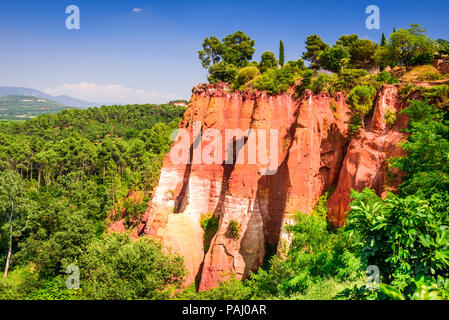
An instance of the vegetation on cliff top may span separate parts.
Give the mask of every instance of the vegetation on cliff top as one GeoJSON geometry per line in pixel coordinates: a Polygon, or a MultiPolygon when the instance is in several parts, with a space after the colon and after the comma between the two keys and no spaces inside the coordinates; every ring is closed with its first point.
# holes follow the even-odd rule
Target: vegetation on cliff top
{"type": "Polygon", "coordinates": [[[306,50],[298,60],[284,63],[284,43],[280,41],[279,60],[277,60],[274,53],[269,51],[263,53],[260,62],[252,61],[255,42],[240,30],[226,37],[221,41],[213,36],[206,38],[203,43],[203,50],[199,51],[199,57],[203,66],[209,70],[209,82],[214,83],[221,81],[231,83],[231,89],[245,91],[253,88],[265,91],[270,94],[282,93],[296,83],[300,92],[308,88],[314,91],[328,91],[332,92],[342,91],[348,93],[355,85],[386,83],[396,82],[393,75],[384,73],[380,78],[363,71],[368,71],[372,73],[378,70],[383,71],[387,66],[391,69],[403,65],[408,71],[412,66],[431,64],[435,53],[447,54],[447,41],[441,39],[434,41],[427,36],[425,29],[418,25],[414,24],[407,28],[395,30],[387,39],[384,34],[380,44],[366,39],[361,39],[355,34],[341,36],[332,47],[324,42],[319,35],[308,36],[305,42],[306,50]],[[304,64],[303,59],[311,64],[307,68],[304,64]],[[247,72],[250,65],[252,72],[247,72]]]}

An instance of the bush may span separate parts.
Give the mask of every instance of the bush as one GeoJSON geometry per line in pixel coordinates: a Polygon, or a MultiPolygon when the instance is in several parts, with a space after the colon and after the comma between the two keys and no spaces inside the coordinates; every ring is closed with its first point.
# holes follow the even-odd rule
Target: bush
{"type": "Polygon", "coordinates": [[[211,240],[215,235],[218,229],[219,225],[219,218],[215,218],[213,214],[214,213],[212,213],[205,215],[201,215],[200,222],[201,227],[204,231],[203,238],[203,243],[204,251],[207,252],[209,248],[211,240]]]}
{"type": "Polygon", "coordinates": [[[221,81],[224,82],[229,82],[233,81],[235,77],[236,77],[238,72],[236,67],[233,65],[223,61],[211,66],[209,69],[209,74],[208,81],[213,84],[221,81]]]}
{"type": "Polygon", "coordinates": [[[237,90],[244,91],[245,87],[246,84],[252,80],[256,78],[259,73],[259,69],[255,66],[250,66],[240,69],[231,84],[231,89],[233,90],[237,90]]]}
{"type": "Polygon", "coordinates": [[[364,266],[375,265],[382,271],[381,278],[382,283],[394,286],[403,292],[407,296],[413,295],[416,289],[409,279],[421,279],[425,277],[433,278],[433,283],[437,283],[439,277],[448,278],[449,262],[449,250],[447,246],[449,239],[449,227],[443,224],[447,222],[447,218],[439,217],[428,202],[414,195],[401,198],[392,194],[384,201],[377,197],[373,191],[364,191],[363,194],[353,191],[351,195],[354,199],[352,203],[347,222],[346,232],[351,236],[355,236],[359,240],[358,245],[364,266]]]}
{"type": "Polygon", "coordinates": [[[353,88],[359,84],[360,84],[362,78],[368,75],[368,72],[364,70],[360,69],[344,69],[339,73],[338,78],[335,84],[335,90],[337,91],[348,92],[353,88]]]}
{"type": "Polygon", "coordinates": [[[342,63],[343,59],[349,59],[350,56],[347,50],[342,46],[337,45],[326,49],[321,53],[320,57],[319,62],[322,68],[336,73],[340,72],[342,68],[342,63]]]}
{"type": "Polygon", "coordinates": [[[268,52],[264,52],[261,57],[261,61],[259,67],[261,73],[263,73],[267,71],[268,69],[277,67],[278,66],[278,62],[273,52],[267,51],[268,52]]]}
{"type": "Polygon", "coordinates": [[[382,71],[376,78],[376,81],[381,84],[392,84],[399,83],[398,79],[390,73],[386,71],[382,71]]]}
{"type": "Polygon", "coordinates": [[[374,87],[370,86],[359,85],[352,90],[348,96],[346,101],[349,105],[353,115],[360,116],[361,118],[361,123],[362,129],[364,126],[364,116],[369,113],[373,106],[373,102],[377,92],[374,87]]]}
{"type": "Polygon", "coordinates": [[[271,260],[269,270],[260,269],[257,274],[252,274],[247,284],[253,289],[254,298],[286,298],[295,297],[299,294],[305,294],[321,284],[319,283],[331,278],[334,283],[346,281],[356,281],[361,273],[361,262],[352,252],[352,244],[340,230],[330,231],[326,220],[328,211],[327,206],[327,194],[319,198],[315,211],[311,215],[299,213],[295,216],[295,224],[285,227],[286,231],[290,232],[292,240],[287,254],[274,256],[271,260]]]}
{"type": "Polygon", "coordinates": [[[153,240],[147,237],[131,240],[127,234],[112,234],[106,235],[89,245],[81,260],[80,269],[83,274],[83,280],[81,284],[87,299],[123,300],[134,299],[155,299],[168,298],[172,290],[180,288],[186,273],[182,257],[172,254],[164,254],[160,245],[153,240]]]}
{"type": "Polygon", "coordinates": [[[237,221],[233,220],[230,220],[227,230],[226,235],[230,238],[236,240],[238,240],[240,236],[240,225],[237,221]]]}
{"type": "Polygon", "coordinates": [[[296,78],[301,74],[304,69],[304,64],[302,60],[296,61],[290,61],[280,69],[274,68],[269,69],[264,73],[256,78],[254,84],[255,88],[259,90],[265,91],[269,94],[275,94],[284,93],[289,87],[293,85],[296,78]]]}
{"type": "Polygon", "coordinates": [[[393,126],[397,119],[396,111],[392,109],[387,109],[384,114],[384,119],[386,123],[390,128],[393,126]]]}

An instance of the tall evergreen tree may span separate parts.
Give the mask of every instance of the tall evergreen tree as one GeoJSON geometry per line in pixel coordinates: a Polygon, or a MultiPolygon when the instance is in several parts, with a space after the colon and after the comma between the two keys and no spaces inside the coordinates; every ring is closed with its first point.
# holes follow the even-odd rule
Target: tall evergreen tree
{"type": "Polygon", "coordinates": [[[382,33],[381,46],[385,46],[386,44],[386,38],[384,33],[382,33]]]}
{"type": "Polygon", "coordinates": [[[279,63],[281,67],[284,66],[285,59],[284,52],[284,45],[282,40],[280,40],[279,55],[279,63]]]}

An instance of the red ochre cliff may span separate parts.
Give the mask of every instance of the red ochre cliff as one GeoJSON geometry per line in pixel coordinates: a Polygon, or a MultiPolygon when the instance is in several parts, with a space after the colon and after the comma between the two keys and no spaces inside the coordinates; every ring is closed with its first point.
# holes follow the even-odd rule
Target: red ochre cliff
{"type": "Polygon", "coordinates": [[[163,246],[182,255],[189,273],[186,282],[186,286],[198,279],[200,291],[217,285],[220,280],[232,274],[239,278],[247,277],[250,271],[256,271],[262,264],[267,246],[283,248],[289,244],[289,235],[283,231],[283,226],[292,222],[293,215],[297,212],[310,213],[321,195],[330,190],[335,189],[329,199],[329,220],[336,226],[343,225],[350,201],[349,196],[350,189],[360,190],[366,187],[373,187],[379,195],[398,186],[400,175],[386,172],[386,159],[403,153],[397,144],[407,136],[400,130],[406,126],[407,120],[402,114],[391,128],[385,124],[384,114],[388,109],[398,111],[405,107],[397,100],[397,86],[390,85],[380,88],[374,110],[364,130],[350,140],[348,129],[349,111],[344,94],[330,96],[326,93],[314,95],[308,90],[298,99],[291,90],[281,95],[272,96],[256,91],[252,93],[230,92],[226,84],[210,85],[203,84],[194,88],[191,101],[180,124],[180,129],[187,129],[191,136],[190,151],[199,147],[204,153],[211,141],[195,140],[195,124],[200,124],[203,132],[207,129],[218,129],[224,139],[221,143],[223,156],[229,148],[236,152],[237,142],[226,145],[225,129],[267,129],[267,142],[270,129],[277,130],[277,166],[269,174],[265,174],[266,166],[258,162],[249,164],[248,148],[254,142],[247,137],[240,137],[244,146],[238,154],[244,156],[245,162],[229,164],[225,162],[208,164],[195,161],[179,164],[173,163],[168,153],[165,158],[159,181],[145,217],[146,221],[144,233],[162,242],[163,246]],[[212,214],[219,219],[219,227],[206,253],[203,247],[203,231],[200,225],[200,217],[206,214],[212,214]],[[238,237],[230,237],[227,230],[231,220],[237,221],[240,228],[238,237]]]}

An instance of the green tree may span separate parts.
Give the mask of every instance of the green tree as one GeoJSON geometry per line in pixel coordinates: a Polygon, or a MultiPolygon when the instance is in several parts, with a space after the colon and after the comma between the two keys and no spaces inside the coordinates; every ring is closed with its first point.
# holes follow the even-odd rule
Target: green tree
{"type": "Polygon", "coordinates": [[[2,171],[0,174],[0,224],[2,231],[8,236],[8,248],[4,272],[4,278],[7,277],[11,259],[14,239],[18,239],[27,229],[30,218],[34,210],[33,202],[27,197],[25,186],[20,175],[10,171],[2,171]]]}
{"type": "Polygon", "coordinates": [[[203,50],[199,51],[198,53],[203,67],[206,68],[219,62],[220,63],[223,46],[220,40],[214,36],[212,36],[205,39],[202,44],[203,50]]]}
{"type": "Polygon", "coordinates": [[[410,65],[424,64],[428,64],[432,62],[434,53],[436,50],[435,42],[426,35],[426,30],[419,25],[413,24],[407,29],[401,29],[391,34],[388,44],[388,54],[394,63],[401,63],[408,69],[410,65]]]}
{"type": "Polygon", "coordinates": [[[364,116],[367,115],[373,106],[373,102],[377,92],[373,86],[359,85],[352,89],[352,90],[348,96],[346,102],[348,103],[351,110],[353,114],[353,116],[360,117],[361,121],[361,127],[364,128],[364,116]]]}
{"type": "Polygon", "coordinates": [[[437,42],[438,48],[438,52],[443,55],[449,55],[449,41],[442,39],[438,39],[437,42]]]}
{"type": "Polygon", "coordinates": [[[282,40],[280,40],[279,55],[279,64],[282,68],[284,65],[285,60],[284,51],[284,45],[282,40]]]}
{"type": "Polygon", "coordinates": [[[358,35],[354,34],[348,36],[344,35],[340,37],[336,44],[344,47],[348,52],[350,56],[350,68],[358,68],[369,69],[375,65],[374,54],[376,46],[371,40],[363,39],[359,39],[358,35]]]}
{"type": "Polygon", "coordinates": [[[381,44],[379,44],[383,47],[386,46],[387,42],[386,40],[385,33],[382,33],[382,35],[381,44]]]}
{"type": "Polygon", "coordinates": [[[312,36],[308,36],[305,42],[306,46],[305,45],[306,50],[307,51],[303,53],[302,58],[305,60],[309,61],[311,64],[310,68],[314,69],[318,69],[320,68],[319,59],[320,56],[323,51],[329,47],[329,45],[323,42],[323,41],[320,36],[316,35],[310,35],[312,36]]]}
{"type": "Polygon", "coordinates": [[[236,67],[235,66],[224,61],[223,61],[211,66],[209,69],[209,74],[208,81],[211,83],[216,83],[221,81],[224,82],[229,82],[233,81],[236,76],[238,71],[236,67]]]}
{"type": "Polygon", "coordinates": [[[133,241],[127,234],[114,234],[106,235],[91,244],[81,259],[80,268],[84,274],[82,285],[85,294],[88,299],[124,300],[135,299],[155,299],[168,298],[172,291],[180,288],[186,273],[182,257],[174,254],[164,254],[160,245],[148,237],[143,237],[133,241]]]}
{"type": "Polygon", "coordinates": [[[325,49],[321,54],[319,58],[319,62],[322,68],[336,73],[340,72],[342,68],[342,60],[350,57],[348,52],[343,46],[337,45],[332,47],[325,49]]]}
{"type": "Polygon", "coordinates": [[[255,41],[253,40],[242,31],[238,31],[234,33],[225,37],[222,41],[222,59],[227,63],[235,66],[239,68],[247,65],[249,60],[251,60],[255,51],[255,41]]]}
{"type": "Polygon", "coordinates": [[[259,69],[261,72],[262,73],[266,72],[268,69],[272,68],[277,67],[278,63],[275,56],[273,52],[267,51],[263,53],[261,57],[261,61],[259,65],[259,69]]]}

